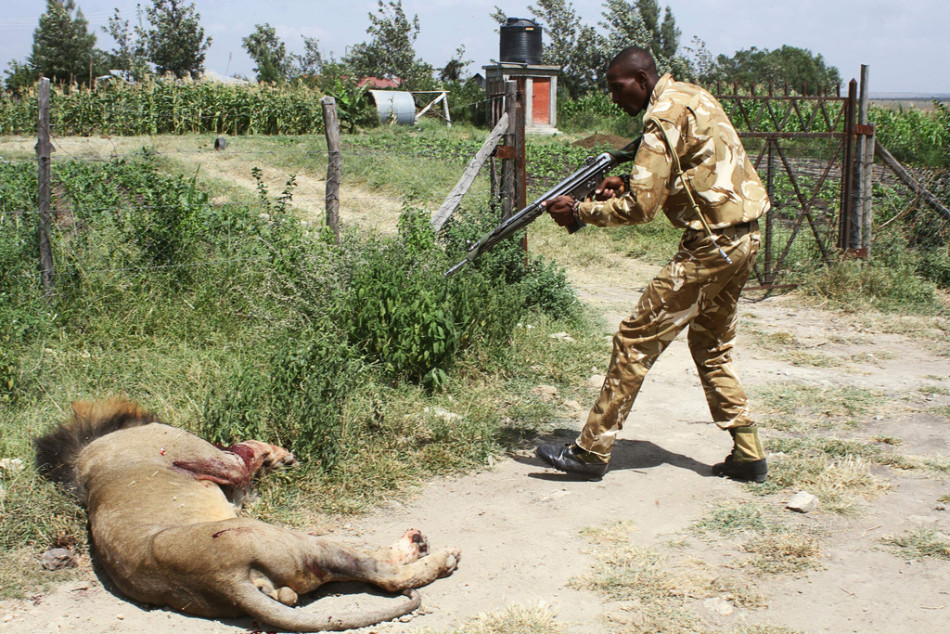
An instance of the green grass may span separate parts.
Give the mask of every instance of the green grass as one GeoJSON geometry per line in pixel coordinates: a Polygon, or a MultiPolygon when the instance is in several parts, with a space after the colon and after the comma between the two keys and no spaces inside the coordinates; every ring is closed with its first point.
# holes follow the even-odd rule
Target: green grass
{"type": "Polygon", "coordinates": [[[706,540],[725,538],[739,542],[742,551],[753,556],[745,564],[758,573],[777,574],[799,572],[817,567],[820,554],[819,540],[814,528],[804,526],[776,513],[767,506],[752,502],[726,502],[716,506],[691,525],[690,530],[706,540]]]}
{"type": "Polygon", "coordinates": [[[730,502],[718,505],[693,524],[690,528],[692,532],[704,537],[714,536],[729,537],[745,533],[756,532],[775,532],[781,528],[762,505],[750,502],[730,502]]]}
{"type": "Polygon", "coordinates": [[[920,528],[913,531],[910,531],[898,536],[886,536],[882,538],[882,542],[893,549],[904,558],[917,560],[930,559],[950,560],[950,538],[944,533],[940,533],[932,528],[920,528]]]}
{"type": "Polygon", "coordinates": [[[873,415],[884,405],[884,395],[880,392],[850,387],[825,386],[796,383],[765,384],[752,390],[754,401],[761,410],[762,426],[783,431],[805,431],[817,429],[841,429],[852,428],[873,415]]]}

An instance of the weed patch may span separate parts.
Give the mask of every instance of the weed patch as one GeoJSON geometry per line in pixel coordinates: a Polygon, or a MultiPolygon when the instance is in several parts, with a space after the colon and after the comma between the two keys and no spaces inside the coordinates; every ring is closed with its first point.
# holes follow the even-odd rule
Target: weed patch
{"type": "Polygon", "coordinates": [[[806,490],[819,498],[824,509],[839,513],[854,512],[859,499],[871,497],[889,489],[889,484],[870,473],[871,456],[877,464],[900,462],[898,458],[876,446],[832,439],[776,439],[770,442],[771,451],[785,454],[770,462],[769,481],[751,489],[758,494],[763,495],[783,490],[806,490]]]}
{"type": "Polygon", "coordinates": [[[820,551],[818,538],[814,531],[792,523],[759,504],[744,502],[732,502],[717,506],[690,527],[691,531],[707,539],[713,536],[741,539],[741,550],[754,556],[746,564],[759,573],[778,574],[801,571],[816,567],[820,551]]]}
{"type": "Polygon", "coordinates": [[[780,574],[800,572],[818,567],[818,559],[820,555],[820,548],[817,538],[806,534],[784,533],[758,535],[744,544],[743,549],[754,556],[748,564],[757,572],[771,574],[780,574]]]}
{"type": "Polygon", "coordinates": [[[717,535],[726,537],[751,532],[776,532],[781,529],[774,519],[768,517],[762,506],[753,503],[741,502],[721,504],[691,526],[691,531],[701,536],[717,535]]]}
{"type": "Polygon", "coordinates": [[[452,632],[458,634],[559,634],[566,631],[566,625],[558,621],[555,612],[550,608],[544,605],[531,606],[511,605],[501,611],[479,615],[452,632]]]}
{"type": "Polygon", "coordinates": [[[830,429],[854,427],[860,419],[873,415],[884,401],[882,393],[858,388],[821,386],[793,383],[781,384],[768,384],[754,391],[756,401],[761,404],[763,415],[768,421],[762,425],[783,431],[805,431],[815,429],[830,429]]]}
{"type": "Polygon", "coordinates": [[[893,549],[904,558],[918,560],[928,558],[950,560],[950,537],[931,528],[922,528],[897,536],[886,536],[882,538],[882,542],[893,549]]]}

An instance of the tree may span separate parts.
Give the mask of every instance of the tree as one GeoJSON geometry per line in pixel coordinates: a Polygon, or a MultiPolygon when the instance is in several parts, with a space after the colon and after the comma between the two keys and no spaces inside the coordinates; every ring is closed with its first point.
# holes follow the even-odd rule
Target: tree
{"type": "Polygon", "coordinates": [[[14,59],[9,62],[5,80],[6,89],[14,93],[18,93],[34,85],[38,77],[38,73],[28,63],[14,59]]]}
{"type": "Polygon", "coordinates": [[[822,90],[830,90],[840,82],[840,74],[836,67],[826,65],[821,55],[815,55],[809,50],[786,45],[774,50],[752,48],[738,51],[731,57],[719,55],[708,76],[703,78],[708,81],[723,81],[729,83],[737,82],[744,85],[772,83],[778,85],[788,84],[790,88],[805,94],[814,94],[822,90]]]}
{"type": "Polygon", "coordinates": [[[144,10],[150,27],[139,29],[139,35],[143,40],[149,61],[155,65],[156,71],[160,74],[171,73],[180,78],[190,75],[196,76],[202,71],[206,52],[211,45],[211,37],[204,38],[204,29],[199,24],[200,17],[193,4],[184,5],[183,0],[152,0],[153,4],[144,10]]]}
{"type": "Polygon", "coordinates": [[[279,39],[274,28],[266,23],[262,25],[256,25],[255,30],[252,34],[242,39],[243,46],[249,55],[256,63],[255,71],[259,82],[280,83],[287,79],[290,71],[290,66],[284,43],[279,39]]]}
{"type": "Polygon", "coordinates": [[[688,79],[694,76],[688,60],[679,53],[679,38],[682,32],[676,25],[671,9],[667,6],[661,22],[659,4],[654,0],[636,0],[632,2],[625,0],[605,0],[603,16],[604,21],[599,24],[607,31],[607,45],[612,54],[632,45],[641,47],[651,51],[660,73],[670,72],[678,79],[688,79]]]}
{"type": "MultiPolygon", "coordinates": [[[[564,88],[572,98],[589,91],[602,82],[603,67],[607,61],[605,43],[602,37],[589,25],[582,24],[569,0],[537,0],[537,6],[529,6],[528,9],[539,23],[543,25],[549,42],[543,46],[542,60],[546,64],[561,66],[559,85],[564,88]]],[[[496,6],[496,12],[491,16],[504,22],[504,16],[496,6]]]]}
{"type": "MultiPolygon", "coordinates": [[[[90,75],[95,76],[104,72],[105,57],[103,52],[95,48],[96,36],[88,31],[88,23],[81,10],[77,8],[72,0],[47,0],[47,11],[40,17],[38,26],[34,32],[34,40],[31,54],[27,60],[27,65],[37,74],[41,73],[55,82],[76,81],[83,84],[89,84],[90,75]]],[[[14,76],[19,75],[23,77],[23,66],[11,66],[14,76]]]]}
{"type": "Polygon", "coordinates": [[[610,51],[615,53],[629,46],[639,46],[646,49],[652,48],[653,35],[647,26],[637,6],[625,0],[605,0],[602,15],[604,19],[600,24],[606,31],[606,43],[610,51]]]}
{"type": "Polygon", "coordinates": [[[465,67],[473,61],[465,58],[466,51],[464,45],[460,45],[457,49],[453,57],[448,61],[439,74],[440,80],[444,82],[459,82],[465,67]]]}
{"type": "MultiPolygon", "coordinates": [[[[323,69],[326,63],[319,48],[319,41],[315,38],[306,36],[302,36],[304,43],[304,53],[300,55],[294,54],[291,57],[291,64],[292,68],[291,73],[291,77],[315,77],[319,75],[323,69]]],[[[331,58],[330,63],[334,63],[331,58]]]]}
{"type": "Polygon", "coordinates": [[[679,39],[682,31],[676,26],[675,19],[669,6],[665,7],[664,19],[660,26],[658,35],[659,45],[657,50],[658,54],[667,59],[673,59],[677,54],[679,47],[679,39]]]}
{"type": "Polygon", "coordinates": [[[414,15],[410,21],[402,6],[402,0],[388,0],[388,4],[379,0],[376,13],[369,13],[370,26],[366,29],[372,40],[354,46],[350,54],[343,59],[356,75],[395,78],[402,79],[411,85],[419,85],[427,81],[431,82],[432,67],[416,57],[414,43],[418,36],[420,29],[418,16],[414,15]]]}
{"type": "Polygon", "coordinates": [[[126,80],[132,80],[139,81],[151,73],[144,42],[130,29],[128,20],[122,20],[119,9],[115,9],[113,16],[109,19],[108,26],[103,28],[115,41],[115,46],[107,55],[107,61],[109,69],[122,71],[126,80]]]}

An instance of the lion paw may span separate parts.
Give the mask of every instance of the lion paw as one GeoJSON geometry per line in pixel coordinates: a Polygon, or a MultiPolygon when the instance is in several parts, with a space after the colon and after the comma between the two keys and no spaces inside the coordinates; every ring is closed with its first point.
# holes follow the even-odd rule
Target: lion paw
{"type": "Polygon", "coordinates": [[[442,576],[447,576],[453,573],[457,568],[461,557],[461,553],[460,549],[454,548],[449,548],[444,551],[445,555],[445,559],[442,576]]]}
{"type": "Polygon", "coordinates": [[[415,529],[409,529],[403,535],[390,549],[391,554],[389,559],[391,563],[405,565],[413,562],[425,556],[429,553],[429,547],[426,539],[421,532],[415,529]]]}
{"type": "Polygon", "coordinates": [[[298,600],[298,595],[292,588],[284,586],[278,589],[277,592],[277,600],[283,604],[292,607],[296,605],[298,600]]]}

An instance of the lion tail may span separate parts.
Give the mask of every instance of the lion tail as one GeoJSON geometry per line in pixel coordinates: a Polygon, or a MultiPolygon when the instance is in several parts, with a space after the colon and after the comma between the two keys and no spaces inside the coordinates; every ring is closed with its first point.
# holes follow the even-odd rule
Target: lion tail
{"type": "Polygon", "coordinates": [[[231,600],[250,616],[259,621],[283,630],[301,632],[339,631],[366,627],[403,616],[417,609],[421,603],[421,595],[415,590],[410,589],[403,592],[408,600],[394,607],[336,617],[307,611],[302,609],[290,607],[272,599],[258,590],[255,586],[249,583],[241,583],[240,588],[236,588],[231,600]]]}
{"type": "Polygon", "coordinates": [[[72,403],[73,417],[47,434],[35,440],[37,467],[41,474],[71,490],[82,500],[84,494],[76,470],[76,464],[80,451],[93,441],[112,432],[157,421],[156,417],[136,404],[124,399],[115,398],[96,402],[76,402],[72,403]]]}

